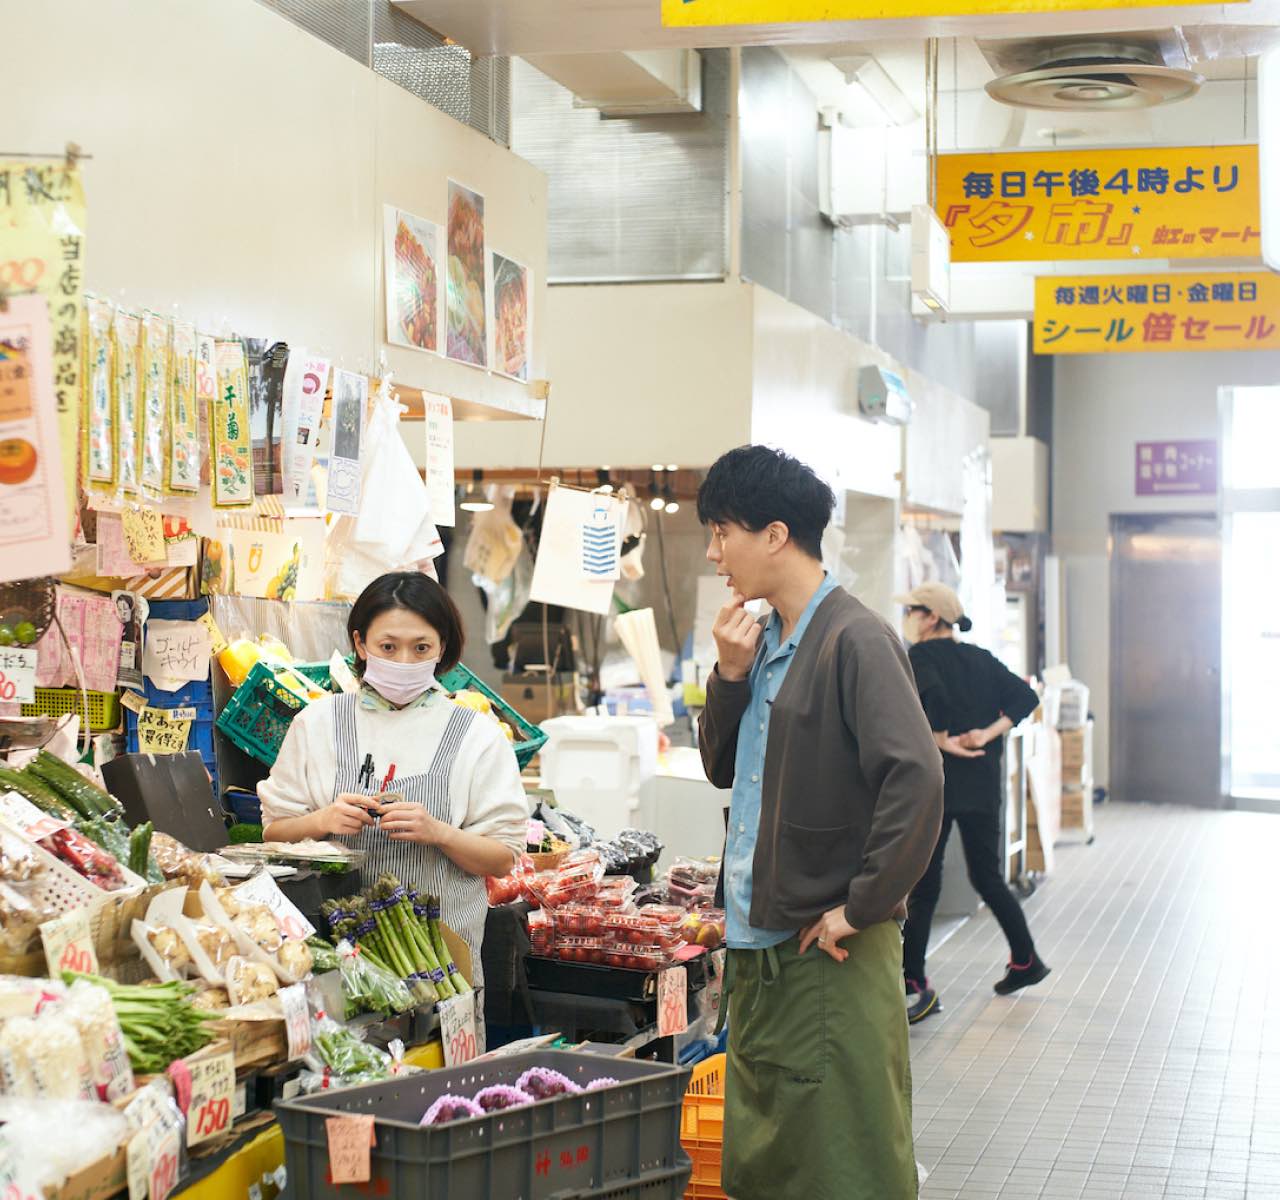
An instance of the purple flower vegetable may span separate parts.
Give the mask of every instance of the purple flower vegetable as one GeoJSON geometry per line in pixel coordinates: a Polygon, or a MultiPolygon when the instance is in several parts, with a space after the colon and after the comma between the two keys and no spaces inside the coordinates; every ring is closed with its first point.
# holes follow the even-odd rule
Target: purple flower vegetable
{"type": "Polygon", "coordinates": [[[618,1084],[619,1081],[615,1078],[609,1077],[600,1077],[587,1084],[584,1090],[590,1092],[618,1084]]]}
{"type": "Polygon", "coordinates": [[[472,1099],[462,1096],[447,1094],[438,1098],[427,1111],[419,1124],[424,1125],[440,1125],[457,1120],[462,1120],[484,1115],[485,1110],[472,1099]]]}
{"type": "Polygon", "coordinates": [[[533,1103],[533,1097],[520,1089],[506,1085],[493,1085],[478,1092],[474,1101],[486,1112],[492,1113],[533,1103]]]}
{"type": "Polygon", "coordinates": [[[516,1087],[539,1101],[561,1095],[576,1094],[582,1090],[578,1085],[560,1072],[548,1068],[534,1067],[528,1070],[517,1080],[516,1087]]]}

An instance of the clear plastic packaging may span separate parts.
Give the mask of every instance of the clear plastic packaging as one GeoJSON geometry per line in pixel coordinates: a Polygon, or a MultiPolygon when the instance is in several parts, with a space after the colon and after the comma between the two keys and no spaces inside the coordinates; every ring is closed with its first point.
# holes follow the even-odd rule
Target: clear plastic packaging
{"type": "Polygon", "coordinates": [[[605,923],[604,933],[606,940],[615,944],[653,947],[668,953],[683,941],[677,927],[661,921],[647,914],[634,914],[618,913],[609,915],[605,923]]]}
{"type": "Polygon", "coordinates": [[[600,907],[618,910],[625,910],[634,907],[634,897],[638,886],[634,878],[630,876],[606,877],[601,883],[593,902],[600,907]]]}
{"type": "Polygon", "coordinates": [[[550,953],[556,929],[555,924],[549,912],[541,909],[537,909],[530,912],[528,916],[528,929],[532,952],[537,955],[544,956],[550,953]]]}
{"type": "Polygon", "coordinates": [[[554,945],[554,954],[562,960],[584,963],[600,963],[604,962],[605,944],[602,938],[570,936],[568,937],[558,937],[554,945]]]}
{"type": "Polygon", "coordinates": [[[84,980],[77,980],[72,986],[61,1009],[78,1030],[96,1095],[99,1099],[111,1101],[134,1091],[134,1076],[125,1046],[122,1030],[109,993],[105,988],[84,980]]]}
{"type": "Polygon", "coordinates": [[[557,935],[571,937],[600,937],[604,934],[608,917],[612,914],[594,904],[570,904],[554,910],[554,927],[557,935]]]}
{"type": "Polygon", "coordinates": [[[526,883],[529,891],[543,907],[555,909],[567,904],[588,902],[595,897],[604,874],[604,865],[598,852],[593,849],[576,851],[567,856],[555,870],[535,873],[526,877],[526,883]]]}
{"type": "Polygon", "coordinates": [[[33,1022],[32,1036],[34,1040],[28,1052],[38,1095],[48,1099],[67,1100],[96,1099],[97,1095],[79,1029],[71,1018],[57,1007],[44,1010],[33,1022]]]}
{"type": "Polygon", "coordinates": [[[652,946],[623,943],[614,943],[604,949],[604,961],[606,965],[621,969],[652,972],[660,969],[669,962],[669,955],[664,951],[652,946]]]}
{"type": "Polygon", "coordinates": [[[668,881],[684,888],[690,888],[700,885],[710,884],[714,886],[718,880],[720,868],[720,860],[711,858],[705,859],[696,859],[685,857],[677,857],[668,870],[668,881]]]}
{"type": "Polygon", "coordinates": [[[487,877],[485,881],[489,904],[494,907],[516,902],[524,898],[524,880],[532,869],[528,855],[522,855],[511,872],[501,877],[487,877]]]}
{"type": "Polygon", "coordinates": [[[725,913],[721,910],[710,908],[689,911],[685,916],[679,928],[680,935],[689,943],[699,945],[709,950],[717,949],[723,942],[725,937],[725,913]]]}
{"type": "Polygon", "coordinates": [[[24,1177],[32,1186],[44,1190],[56,1189],[69,1177],[112,1153],[129,1138],[129,1121],[112,1107],[95,1101],[61,1101],[0,1096],[0,1120],[4,1123],[5,1141],[24,1177]]]}
{"type": "Polygon", "coordinates": [[[364,1013],[399,1013],[410,1011],[417,1002],[405,982],[365,958],[348,940],[338,942],[339,969],[349,1017],[364,1013]]]}
{"type": "Polygon", "coordinates": [[[667,887],[668,898],[671,904],[681,906],[688,910],[707,909],[714,907],[716,896],[716,883],[686,885],[669,879],[667,887]]]}
{"type": "Polygon", "coordinates": [[[233,1006],[252,1004],[278,994],[278,982],[275,974],[269,966],[240,956],[235,956],[228,962],[226,974],[226,990],[233,1006]]]}

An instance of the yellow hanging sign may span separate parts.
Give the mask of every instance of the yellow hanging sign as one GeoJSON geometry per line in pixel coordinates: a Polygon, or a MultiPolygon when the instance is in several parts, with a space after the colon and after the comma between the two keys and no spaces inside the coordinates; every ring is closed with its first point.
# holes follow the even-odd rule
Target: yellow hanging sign
{"type": "Polygon", "coordinates": [[[944,155],[938,159],[937,213],[950,232],[954,262],[1258,257],[1261,243],[1258,150],[1253,144],[1212,147],[1153,147],[1121,150],[1085,149],[944,155]]]}
{"type": "Polygon", "coordinates": [[[1039,277],[1036,281],[1033,348],[1040,354],[1102,353],[1143,351],[1280,349],[1280,274],[1264,271],[1248,273],[1231,272],[1060,277],[1039,277]]]}
{"type": "Polygon", "coordinates": [[[900,18],[985,16],[1014,13],[1042,13],[1151,7],[1172,7],[1196,4],[1202,0],[662,0],[662,24],[669,27],[760,25],[900,18]]]}

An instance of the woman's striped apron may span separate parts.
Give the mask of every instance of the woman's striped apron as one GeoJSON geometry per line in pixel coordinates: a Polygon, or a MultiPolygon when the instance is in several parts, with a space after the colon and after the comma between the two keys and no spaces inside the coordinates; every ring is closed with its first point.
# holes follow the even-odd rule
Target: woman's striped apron
{"type": "MultiPolygon", "coordinates": [[[[488,906],[484,879],[462,870],[436,848],[390,838],[376,825],[365,827],[360,834],[341,840],[366,854],[363,870],[364,886],[371,886],[382,872],[392,872],[404,885],[441,900],[442,920],[467,943],[472,955],[472,980],[477,992],[482,985],[481,949],[488,906]]],[[[478,714],[455,706],[426,774],[394,778],[393,791],[403,795],[407,802],[422,804],[432,817],[458,828],[465,819],[468,797],[450,795],[450,774],[471,721],[478,714]]],[[[357,695],[339,696],[334,707],[334,728],[337,758],[334,798],[343,793],[361,794],[360,772],[364,759],[359,747],[356,717],[357,695]]]]}

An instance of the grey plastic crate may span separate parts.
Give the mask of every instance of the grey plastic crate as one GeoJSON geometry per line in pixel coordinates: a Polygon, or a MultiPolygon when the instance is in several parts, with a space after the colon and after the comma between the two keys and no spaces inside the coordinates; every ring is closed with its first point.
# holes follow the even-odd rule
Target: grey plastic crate
{"type": "Polygon", "coordinates": [[[290,1194],[321,1200],[349,1195],[329,1182],[326,1118],[341,1113],[374,1114],[377,1141],[371,1159],[373,1195],[434,1200],[571,1200],[578,1197],[624,1200],[680,1200],[692,1169],[679,1141],[682,1100],[690,1071],[682,1067],[564,1051],[541,1050],[275,1104],[284,1134],[290,1194]],[[450,1093],[472,1096],[491,1084],[513,1084],[524,1071],[535,1066],[552,1068],[583,1084],[605,1075],[617,1078],[618,1084],[589,1094],[562,1097],[480,1118],[433,1127],[420,1127],[421,1116],[439,1096],[450,1093]]]}

